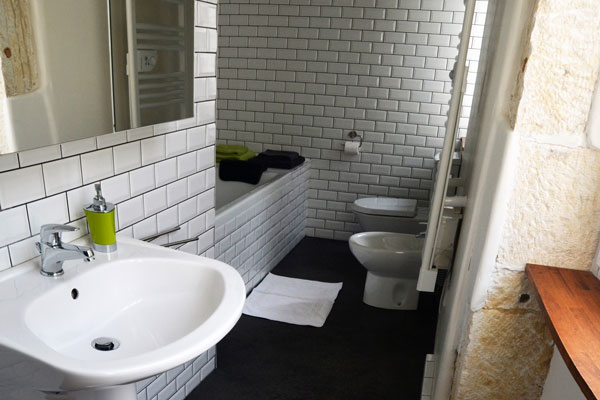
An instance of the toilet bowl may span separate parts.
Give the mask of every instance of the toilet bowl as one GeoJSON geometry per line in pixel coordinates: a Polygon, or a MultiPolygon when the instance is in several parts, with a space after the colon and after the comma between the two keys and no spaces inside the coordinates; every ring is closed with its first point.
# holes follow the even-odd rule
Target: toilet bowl
{"type": "Polygon", "coordinates": [[[363,231],[371,231],[390,232],[418,234],[426,230],[425,225],[427,221],[427,209],[417,209],[417,201],[412,199],[407,199],[384,197],[367,197],[355,200],[352,206],[353,213],[354,212],[363,231]]]}
{"type": "Polygon", "coordinates": [[[357,259],[367,270],[367,275],[363,298],[364,303],[379,308],[402,310],[417,310],[419,294],[416,288],[418,279],[424,238],[418,238],[413,234],[386,232],[363,232],[352,235],[349,240],[350,250],[357,259]]]}

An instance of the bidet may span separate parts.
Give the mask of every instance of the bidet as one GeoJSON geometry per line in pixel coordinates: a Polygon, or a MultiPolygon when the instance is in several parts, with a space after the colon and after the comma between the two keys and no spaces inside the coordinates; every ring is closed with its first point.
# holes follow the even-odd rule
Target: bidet
{"type": "Polygon", "coordinates": [[[412,234],[408,234],[384,232],[364,232],[352,235],[349,241],[349,246],[352,253],[367,270],[363,300],[366,304],[380,308],[403,310],[412,310],[417,309],[419,295],[416,288],[424,240],[412,234]]]}

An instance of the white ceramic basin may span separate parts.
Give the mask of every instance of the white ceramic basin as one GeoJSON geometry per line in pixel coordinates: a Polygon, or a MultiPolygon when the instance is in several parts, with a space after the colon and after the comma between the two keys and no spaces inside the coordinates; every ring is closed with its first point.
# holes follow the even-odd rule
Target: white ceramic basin
{"type": "Polygon", "coordinates": [[[93,262],[69,261],[64,264],[65,274],[57,279],[40,276],[40,263],[38,259],[13,268],[0,274],[0,398],[37,398],[32,393],[56,391],[66,392],[131,383],[149,377],[180,365],[203,353],[224,337],[239,319],[245,298],[245,286],[238,272],[222,262],[163,248],[132,239],[120,238],[118,252],[109,255],[97,253],[93,262]],[[92,347],[92,341],[100,336],[117,339],[119,347],[111,351],[100,351],[92,347]]]}

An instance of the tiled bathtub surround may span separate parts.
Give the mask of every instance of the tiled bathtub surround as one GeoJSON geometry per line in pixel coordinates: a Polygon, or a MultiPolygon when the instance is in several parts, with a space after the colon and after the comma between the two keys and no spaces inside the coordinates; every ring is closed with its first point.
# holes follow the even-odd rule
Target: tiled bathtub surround
{"type": "Polygon", "coordinates": [[[304,164],[265,186],[259,191],[241,200],[240,212],[225,212],[216,216],[215,240],[215,252],[216,258],[233,266],[242,275],[248,292],[255,287],[305,235],[307,211],[307,200],[310,160],[306,160],[304,164]]]}
{"type": "Polygon", "coordinates": [[[360,195],[381,195],[414,198],[426,204],[432,183],[433,156],[442,146],[451,85],[448,72],[453,68],[464,11],[464,0],[243,0],[220,1],[219,16],[218,142],[246,145],[256,151],[272,148],[297,151],[313,160],[309,201],[308,235],[345,239],[358,228],[348,205],[360,195]],[[358,156],[348,156],[341,151],[349,131],[354,129],[366,139],[358,156]]]}
{"type": "MultiPolygon", "coordinates": [[[[77,232],[63,235],[68,242],[88,233],[82,209],[83,205],[90,202],[94,194],[93,186],[94,182],[102,182],[104,195],[108,201],[116,203],[116,222],[119,235],[143,237],[180,225],[180,230],[156,241],[160,243],[196,237],[200,240],[183,245],[180,250],[214,257],[215,110],[216,56],[217,45],[216,24],[216,5],[198,1],[196,5],[195,52],[195,118],[145,127],[48,147],[0,156],[0,272],[37,256],[34,244],[38,239],[40,225],[47,223],[66,223],[82,228],[77,232]]],[[[139,385],[141,399],[154,399],[156,394],[162,399],[180,399],[186,396],[214,366],[214,349],[192,361],[139,385]]]]}

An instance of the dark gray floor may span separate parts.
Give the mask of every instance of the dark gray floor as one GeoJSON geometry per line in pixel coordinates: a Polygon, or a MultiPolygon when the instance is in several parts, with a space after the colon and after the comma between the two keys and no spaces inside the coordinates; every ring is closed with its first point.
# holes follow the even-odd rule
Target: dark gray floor
{"type": "Polygon", "coordinates": [[[432,352],[436,319],[433,295],[421,293],[419,311],[393,311],[374,308],[362,303],[362,294],[366,271],[350,253],[347,242],[310,238],[305,238],[272,272],[278,275],[329,282],[343,281],[343,287],[324,326],[320,328],[292,325],[243,315],[235,327],[218,345],[217,358],[218,368],[190,394],[189,400],[255,400],[368,399],[419,399],[425,355],[432,352]]]}

